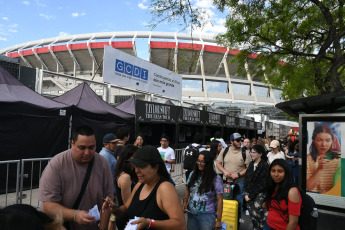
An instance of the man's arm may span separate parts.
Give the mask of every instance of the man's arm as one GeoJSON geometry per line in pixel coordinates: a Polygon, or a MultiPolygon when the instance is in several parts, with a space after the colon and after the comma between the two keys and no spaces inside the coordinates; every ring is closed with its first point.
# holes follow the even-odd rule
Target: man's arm
{"type": "Polygon", "coordinates": [[[92,224],[96,222],[95,217],[90,216],[87,212],[83,210],[79,210],[71,209],[65,207],[58,203],[54,202],[43,201],[43,204],[44,212],[48,215],[55,218],[55,216],[60,214],[61,213],[64,220],[67,221],[74,221],[81,225],[88,225],[92,224]]]}

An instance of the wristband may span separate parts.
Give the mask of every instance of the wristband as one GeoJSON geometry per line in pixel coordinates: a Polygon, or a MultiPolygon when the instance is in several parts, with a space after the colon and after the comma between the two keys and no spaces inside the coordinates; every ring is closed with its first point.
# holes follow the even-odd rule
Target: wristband
{"type": "Polygon", "coordinates": [[[237,173],[238,177],[241,177],[241,175],[238,171],[238,175],[237,173]]]}
{"type": "Polygon", "coordinates": [[[74,218],[73,216],[74,222],[78,222],[76,220],[76,214],[77,214],[79,210],[76,210],[75,214],[74,212],[74,218]]]}
{"type": "Polygon", "coordinates": [[[155,223],[154,219],[150,219],[150,226],[148,226],[152,229],[153,227],[154,229],[155,223]]]}

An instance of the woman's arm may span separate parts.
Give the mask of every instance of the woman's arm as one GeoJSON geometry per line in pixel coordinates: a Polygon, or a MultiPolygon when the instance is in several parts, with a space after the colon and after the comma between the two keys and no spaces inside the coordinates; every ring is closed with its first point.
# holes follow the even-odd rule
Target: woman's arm
{"type": "Polygon", "coordinates": [[[131,194],[131,187],[132,183],[130,175],[126,173],[123,173],[118,179],[117,183],[119,188],[121,189],[121,196],[123,203],[127,203],[125,202],[130,198],[131,194]]]}
{"type": "MultiPolygon", "coordinates": [[[[170,217],[166,220],[154,220],[154,229],[169,230],[174,230],[178,229],[185,230],[186,226],[184,215],[176,190],[170,182],[164,182],[158,187],[157,194],[157,198],[156,196],[158,207],[170,217]]],[[[141,217],[141,218],[131,223],[135,224],[139,224],[137,230],[140,230],[148,228],[150,224],[150,219],[141,217]]]]}
{"type": "MultiPolygon", "coordinates": [[[[300,201],[299,193],[298,192],[297,187],[296,189],[295,187],[290,189],[288,195],[289,203],[291,202],[295,203],[299,203],[300,201]]],[[[295,230],[296,227],[298,223],[299,216],[293,215],[289,213],[289,221],[286,229],[289,230],[295,230]]],[[[300,206],[299,207],[300,209],[300,206]]]]}
{"type": "Polygon", "coordinates": [[[217,219],[215,228],[217,229],[222,227],[221,221],[222,219],[223,202],[223,194],[217,194],[217,219]]]}
{"type": "Polygon", "coordinates": [[[326,160],[323,158],[326,156],[319,156],[317,157],[318,167],[315,166],[315,163],[317,163],[313,161],[311,156],[307,156],[307,187],[306,189],[310,191],[320,182],[320,179],[322,171],[323,170],[326,163],[326,160]]]}
{"type": "Polygon", "coordinates": [[[190,195],[190,192],[188,186],[186,186],[186,188],[183,199],[183,210],[186,211],[188,210],[188,205],[187,207],[189,198],[190,195]]]}

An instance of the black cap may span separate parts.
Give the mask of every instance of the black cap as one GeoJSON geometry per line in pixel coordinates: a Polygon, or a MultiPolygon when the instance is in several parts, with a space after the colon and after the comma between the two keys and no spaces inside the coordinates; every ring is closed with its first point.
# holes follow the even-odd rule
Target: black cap
{"type": "Polygon", "coordinates": [[[144,146],[136,151],[133,158],[126,161],[132,163],[136,166],[141,167],[147,166],[147,165],[152,163],[154,164],[163,162],[159,152],[158,149],[153,146],[147,145],[148,146],[144,146]]]}

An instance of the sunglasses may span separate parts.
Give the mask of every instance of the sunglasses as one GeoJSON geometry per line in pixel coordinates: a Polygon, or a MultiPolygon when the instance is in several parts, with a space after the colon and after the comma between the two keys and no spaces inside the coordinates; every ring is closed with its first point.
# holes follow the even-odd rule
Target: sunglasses
{"type": "Polygon", "coordinates": [[[240,138],[236,139],[234,139],[234,141],[241,142],[243,140],[240,138]]]}

